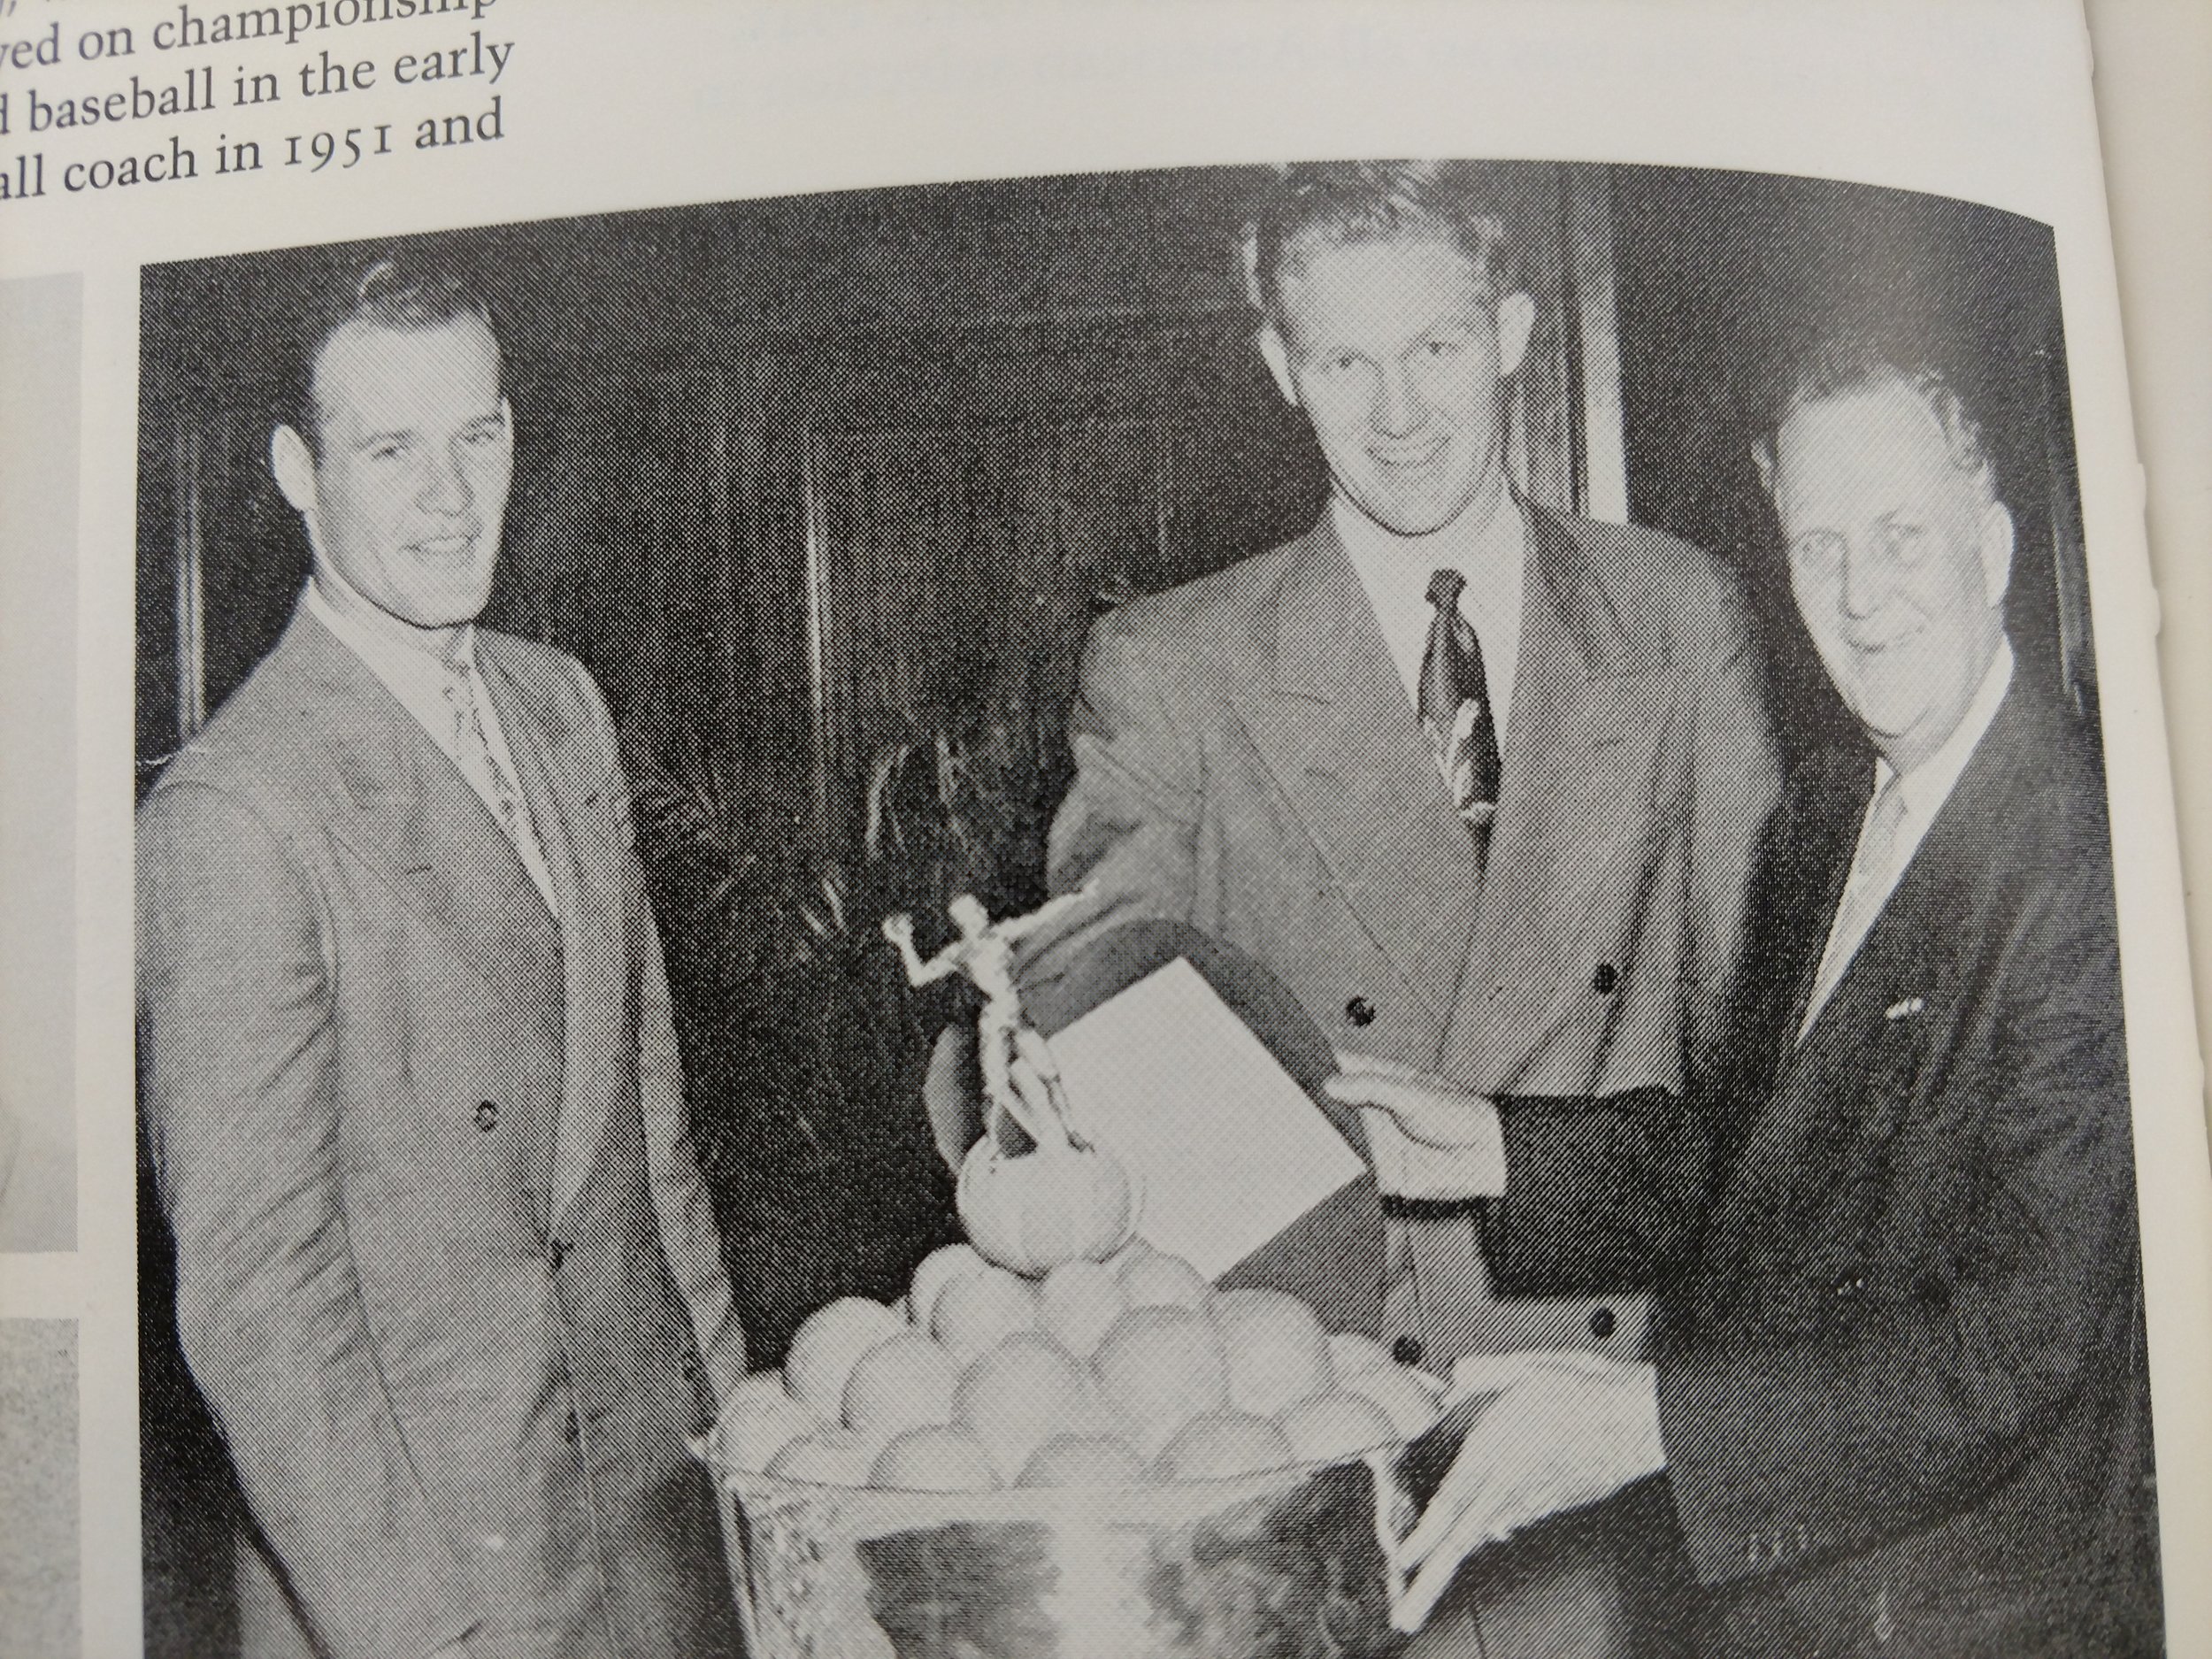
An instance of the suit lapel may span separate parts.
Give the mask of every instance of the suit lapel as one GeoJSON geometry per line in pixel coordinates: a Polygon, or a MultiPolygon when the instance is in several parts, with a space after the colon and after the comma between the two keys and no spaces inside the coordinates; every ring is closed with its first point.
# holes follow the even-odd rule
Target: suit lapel
{"type": "Polygon", "coordinates": [[[1795,1262],[1803,1249],[1824,1246],[1834,1195],[1850,1191],[1886,1148],[1889,1130],[1913,1105],[1932,1031],[1954,1015],[1937,987],[1955,933],[1937,908],[1957,897],[1917,856],[1801,1042],[1795,1041],[1803,993],[1779,1038],[1784,1052],[1772,1085],[1725,1176],[1727,1197],[1716,1210],[1702,1279],[1705,1317],[1717,1317],[1742,1292],[1770,1277],[1757,1263],[1795,1262]]]}
{"type": "MultiPolygon", "coordinates": [[[[1981,973],[1980,952],[2002,945],[1981,916],[2004,876],[2003,831],[2020,813],[2032,811],[2039,718],[2016,683],[1802,1042],[1794,1040],[1817,956],[1848,866],[1859,816],[1847,815],[1823,918],[1788,1025],[1778,1035],[1786,1051],[1774,1086],[1726,1179],[1726,1195],[1717,1210],[1702,1279],[1709,1317],[1747,1277],[1747,1264],[1762,1252],[1792,1248],[1826,1193],[1844,1190],[1880,1158],[1898,1123],[1912,1111],[1935,1071],[1929,1060],[1951,1044],[1981,973]]],[[[1870,780],[1863,775],[1852,798],[1863,811],[1870,780]]]]}
{"type": "MultiPolygon", "coordinates": [[[[1865,1013],[1869,998],[1876,999],[1880,1013],[1932,987],[1910,982],[1909,970],[1924,969],[1930,951],[1951,941],[1942,916],[1980,891],[1988,879],[1993,849],[2016,812],[2034,810],[2030,783],[2037,758],[2033,751],[2034,709],[2016,680],[1901,875],[1801,1046],[1809,1048],[1831,1020],[1847,1028],[1865,1013]]],[[[1853,842],[1846,841],[1843,861],[1847,870],[1853,842]]]]}
{"type": "Polygon", "coordinates": [[[1450,1005],[1473,918],[1480,878],[1471,838],[1454,810],[1366,595],[1325,517],[1294,550],[1276,588],[1274,606],[1258,612],[1263,673],[1235,692],[1248,732],[1371,940],[1402,970],[1415,997],[1441,1015],[1450,1005]]]}
{"type": "MultiPolygon", "coordinates": [[[[1849,878],[1858,837],[1873,791],[1873,764],[1870,754],[1855,749],[1826,755],[1809,776],[1803,798],[1793,810],[1789,864],[1781,880],[1764,895],[1767,902],[1800,907],[1807,917],[1818,918],[1809,930],[1799,933],[1785,956],[1791,981],[1788,996],[1774,1005],[1786,1010],[1773,1033],[1778,1047],[1773,1053],[1783,1064],[1797,1047],[1830,932],[1849,878]]],[[[1767,933],[1778,933],[1789,918],[1776,917],[1767,933]]]]}
{"type": "Polygon", "coordinates": [[[536,1014],[518,991],[536,977],[522,969],[552,966],[560,948],[550,918],[505,835],[454,765],[370,668],[311,616],[299,611],[277,648],[293,677],[303,740],[295,752],[302,767],[327,766],[332,833],[398,894],[425,926],[496,995],[520,1013],[536,1014]]]}
{"type": "Polygon", "coordinates": [[[554,884],[559,908],[565,1014],[563,1104],[555,1151],[551,1212],[557,1218],[581,1191],[603,1135],[615,1094],[635,1074],[635,1045],[622,1042],[626,961],[621,950],[619,864],[595,841],[601,782],[593,777],[571,732],[548,697],[527,690],[498,637],[479,634],[485,685],[496,708],[554,884]]]}
{"type": "Polygon", "coordinates": [[[1517,671],[1502,755],[1502,786],[1468,960],[1447,1048],[1472,1056],[1485,1086],[1508,1088],[1586,992],[1586,965],[1563,974],[1561,952],[1572,950],[1588,920],[1595,889],[1609,879],[1604,859],[1640,828],[1648,810],[1649,763],[1671,710],[1671,693],[1655,683],[1655,661],[1625,631],[1568,528],[1541,508],[1525,507],[1530,562],[1517,671]]]}

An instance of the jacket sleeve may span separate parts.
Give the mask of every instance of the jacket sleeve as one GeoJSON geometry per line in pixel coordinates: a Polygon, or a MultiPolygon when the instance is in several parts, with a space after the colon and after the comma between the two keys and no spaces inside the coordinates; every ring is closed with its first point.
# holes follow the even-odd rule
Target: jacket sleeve
{"type": "Polygon", "coordinates": [[[1498,1102],[1507,1179],[1503,1196],[1480,1209],[1479,1237],[1499,1293],[1512,1295],[1595,1294],[1648,1286],[1683,1248],[1694,1228],[1703,1171],[1702,1143],[1689,1133],[1690,1119],[1676,1095],[1647,1087],[1610,1097],[1506,1097],[1498,1102]]]}
{"type": "Polygon", "coordinates": [[[1684,1060],[1693,1097],[1707,1094],[1724,1068],[1732,1001],[1745,960],[1751,922],[1750,900],[1765,838],[1780,798],[1780,770],[1760,651],[1750,636],[1740,603],[1731,594],[1714,626],[1712,663],[1698,672],[1690,737],[1686,913],[1688,927],[1684,995],[1684,1060]]]}
{"type": "Polygon", "coordinates": [[[579,663],[573,675],[605,755],[618,826],[626,927],[637,1010],[641,1096],[654,1202],[665,1259],[687,1308],[700,1355],[718,1401],[726,1398],[747,1372],[746,1348],[710,1194],[699,1164],[686,1097],[664,955],[635,842],[631,801],[609,712],[599,690],[579,663]]]}
{"type": "Polygon", "coordinates": [[[334,967],[326,910],[317,891],[257,816],[219,789],[190,782],[157,791],[138,823],[137,909],[144,1106],[161,1195],[178,1245],[178,1328],[195,1376],[225,1436],[249,1506],[319,1648],[342,1659],[398,1659],[431,1653],[470,1632],[481,1589],[434,1513],[384,1382],[351,1251],[340,1170],[342,1155],[332,997],[334,967]]]}
{"type": "Polygon", "coordinates": [[[1808,1333],[1763,1345],[1694,1348],[1660,1361],[1659,1399],[1671,1483],[1692,1557],[1708,1582],[1741,1577],[1912,1530],[1970,1504],[2027,1459],[2106,1365],[2115,1313],[2134,1306],[2138,1256],[2117,953],[2109,906],[2108,867],[2093,862],[2086,878],[2058,883],[2033,902],[2004,944],[1981,1050],[1947,1057],[1962,1121],[1980,1126],[1975,1141],[1961,1144],[1959,1177],[1981,1187],[1970,1220],[1920,1252],[1910,1283],[1863,1282],[1849,1262],[1811,1293],[1827,1300],[1829,1315],[1808,1333]]]}
{"type": "Polygon", "coordinates": [[[1191,921],[1202,766],[1187,710],[1176,711],[1188,698],[1187,673],[1115,612],[1095,623],[1086,645],[1078,695],[1070,717],[1070,739],[1078,772],[1052,824],[1048,849],[1048,884],[1056,895],[1091,886],[1094,897],[1058,928],[1024,942],[1020,975],[1026,985],[1056,978],[1096,935],[1120,923],[1141,918],[1191,921]]]}

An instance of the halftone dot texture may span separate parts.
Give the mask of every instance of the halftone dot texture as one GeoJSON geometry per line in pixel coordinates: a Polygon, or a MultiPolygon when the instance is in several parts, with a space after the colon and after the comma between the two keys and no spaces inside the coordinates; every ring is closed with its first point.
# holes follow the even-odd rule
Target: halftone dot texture
{"type": "Polygon", "coordinates": [[[80,1650],[81,1543],[77,1459],[79,1432],[77,1327],[69,1320],[0,1319],[0,1659],[72,1659],[80,1650]]]}

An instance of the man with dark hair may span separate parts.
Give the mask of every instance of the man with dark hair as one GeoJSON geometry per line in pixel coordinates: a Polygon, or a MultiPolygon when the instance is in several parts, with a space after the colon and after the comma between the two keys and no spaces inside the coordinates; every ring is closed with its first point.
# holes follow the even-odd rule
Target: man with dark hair
{"type": "Polygon", "coordinates": [[[324,412],[318,400],[319,371],[324,349],[339,333],[354,325],[399,333],[429,333],[471,319],[493,332],[490,307],[482,294],[455,270],[387,257],[375,260],[346,282],[334,284],[317,295],[301,328],[280,422],[305,439],[312,454],[321,454],[324,412]]]}
{"type": "Polygon", "coordinates": [[[580,664],[552,649],[477,627],[495,571],[514,454],[490,312],[462,283],[380,262],[314,325],[304,360],[305,413],[273,434],[271,467],[307,530],[312,573],[285,635],[149,794],[138,823],[139,981],[148,1136],[178,1248],[178,1321],[187,1356],[230,1448],[250,1516],[237,1572],[245,1653],[402,1659],[434,1654],[686,1659],[732,1645],[712,1494],[685,1444],[744,1369],[743,1342],[688,1133],[659,945],[632,845],[627,799],[608,711],[580,664]]]}
{"type": "Polygon", "coordinates": [[[1808,356],[1755,457],[1786,538],[1792,593],[1819,657],[1865,738],[1791,803],[1772,875],[1762,964],[1778,993],[1747,1020],[1743,1041],[1764,1058],[1763,1101],[1724,1102],[1708,1121],[1741,1125],[1692,1269],[1671,1292],[1655,1364],[1535,1365],[1482,1417],[1410,1542],[1416,1616],[1471,1549],[1529,1521],[1660,1475],[1685,1546],[1701,1653],[1785,1656],[1883,1652],[1962,1659],[2156,1653],[2160,1619],[2139,1255],[2110,856],[2093,737],[2017,671],[2003,624],[2015,540],[1980,430],[1945,378],[1859,340],[1830,340],[1808,356]]]}
{"type": "MultiPolygon", "coordinates": [[[[1379,1110],[1364,1124],[1386,1215],[1367,1188],[1367,1261],[1331,1256],[1308,1279],[1334,1285],[1331,1314],[1373,1327],[1405,1356],[1443,1366],[1465,1352],[1578,1346],[1632,1357],[1641,1350],[1640,1297],[1703,1179],[1675,1125],[1686,1085],[1704,1065],[1740,955],[1747,878],[1778,786],[1759,675],[1739,595],[1704,553],[1655,531],[1561,515],[1521,498],[1508,483],[1508,391],[1536,319],[1479,171],[1459,163],[1370,163],[1286,167],[1246,234],[1244,255],[1260,349],[1283,396],[1307,414],[1330,469],[1333,495],[1319,524],[1287,546],[1102,618],[1088,640],[1071,733],[1079,772],[1050,833],[1050,885],[1095,893],[1076,923],[1025,959],[1025,981],[1041,986],[1072,969],[1103,931],[1136,917],[1187,922],[1266,964],[1363,1074],[1435,1071],[1477,1092],[1448,1147],[1413,1140],[1379,1110]],[[1594,1231],[1581,1225],[1622,1161],[1652,1172],[1631,1225],[1594,1231]],[[1571,1116],[1547,1110],[1541,1096],[1608,1097],[1571,1116]]],[[[1359,1235],[1340,1216],[1313,1230],[1317,1251],[1359,1235]]]]}

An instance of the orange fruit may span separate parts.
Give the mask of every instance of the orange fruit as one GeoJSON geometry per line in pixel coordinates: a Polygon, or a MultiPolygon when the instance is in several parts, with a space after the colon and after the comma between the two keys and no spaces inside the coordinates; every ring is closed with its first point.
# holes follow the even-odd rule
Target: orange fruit
{"type": "Polygon", "coordinates": [[[1289,1466],[1297,1461],[1294,1450],[1281,1429],[1269,1419],[1250,1413],[1225,1410],[1202,1413],[1187,1421],[1167,1443],[1155,1463],[1163,1478],[1177,1480],[1227,1479],[1289,1466]]]}
{"type": "Polygon", "coordinates": [[[753,1373],[740,1382],[725,1402],[714,1437],[718,1454],[728,1466],[753,1473],[762,1472],[790,1440],[830,1425],[810,1406],[792,1397],[786,1390],[784,1375],[780,1370],[753,1373]]]}
{"type": "Polygon", "coordinates": [[[1040,1331],[1016,1333],[975,1360],[963,1374],[954,1394],[954,1418],[983,1446],[1002,1479],[1011,1479],[1045,1440],[1083,1422],[1090,1393],[1082,1366],[1064,1348],[1040,1331]]]}
{"type": "Polygon", "coordinates": [[[1338,1333],[1327,1338],[1332,1374],[1340,1379],[1377,1370],[1394,1363],[1389,1354],[1379,1342],[1356,1333],[1338,1333]]]}
{"type": "Polygon", "coordinates": [[[1378,1370],[1340,1379],[1340,1388],[1371,1399],[1389,1416],[1402,1440],[1414,1439],[1433,1425],[1439,1415],[1430,1392],[1405,1368],[1394,1363],[1378,1370]]]}
{"type": "Polygon", "coordinates": [[[1093,1359],[1093,1369],[1105,1399],[1142,1452],[1150,1456],[1185,1424],[1202,1413],[1224,1409],[1228,1404],[1228,1370],[1218,1332],[1204,1317],[1187,1308],[1150,1305],[1130,1309],[1113,1322],[1093,1359]]]}
{"type": "Polygon", "coordinates": [[[1074,1261],[1050,1270],[1039,1290],[1039,1318],[1041,1326],[1079,1357],[1088,1358],[1127,1303],[1118,1278],[1105,1265],[1087,1261],[1074,1261]]]}
{"type": "Polygon", "coordinates": [[[1181,1258],[1150,1250],[1129,1256],[1118,1273],[1125,1295],[1132,1308],[1150,1305],[1177,1306],[1195,1309],[1205,1303],[1211,1287],[1194,1266],[1181,1258]]]}
{"type": "Polygon", "coordinates": [[[829,1420],[835,1420],[841,1413],[846,1386],[853,1367],[868,1350],[898,1334],[904,1328],[897,1317],[883,1305],[857,1296],[835,1299],[810,1316],[795,1333],[786,1356],[785,1373],[788,1392],[829,1420]]]}
{"type": "Polygon", "coordinates": [[[952,1397],[959,1375],[958,1365],[941,1346],[919,1332],[906,1331],[869,1350],[854,1366],[844,1395],[844,1422],[854,1430],[882,1440],[919,1427],[951,1422],[952,1397]]]}
{"type": "Polygon", "coordinates": [[[1296,1402],[1277,1419],[1301,1463],[1335,1463],[1373,1449],[1395,1444],[1400,1438],[1394,1420],[1378,1402],[1365,1395],[1347,1391],[1331,1391],[1296,1402]]]}
{"type": "Polygon", "coordinates": [[[1220,1332],[1227,1361],[1232,1404],[1240,1409],[1270,1417],[1326,1387],[1330,1379],[1327,1338],[1311,1308],[1294,1295],[1260,1288],[1215,1292],[1205,1310],[1220,1332]]]}
{"type": "Polygon", "coordinates": [[[1001,1484],[983,1448],[964,1430],[940,1425],[910,1429],[891,1440],[873,1463],[868,1484],[873,1486],[935,1492],[977,1492],[993,1490],[1001,1484]]]}
{"type": "Polygon", "coordinates": [[[956,1361],[965,1363],[1019,1332],[1033,1328],[1036,1317],[1035,1291],[1027,1281],[1002,1269],[987,1267],[982,1273],[954,1279],[935,1298],[931,1329],[956,1361]]]}
{"type": "Polygon", "coordinates": [[[1149,1484],[1145,1464],[1125,1440],[1114,1435],[1061,1433],[1046,1440],[1025,1464],[1016,1484],[1025,1487],[1125,1488],[1149,1484]]]}
{"type": "Polygon", "coordinates": [[[867,1486],[876,1451],[870,1441],[849,1430],[833,1427],[819,1430],[790,1441],[768,1464],[766,1473],[778,1479],[821,1486],[859,1487],[867,1486]]]}
{"type": "Polygon", "coordinates": [[[930,1328],[938,1296],[955,1279],[979,1276],[989,1271],[989,1264],[967,1243],[955,1243],[933,1250],[918,1266],[911,1279],[908,1296],[912,1323],[926,1331],[930,1328]]]}

